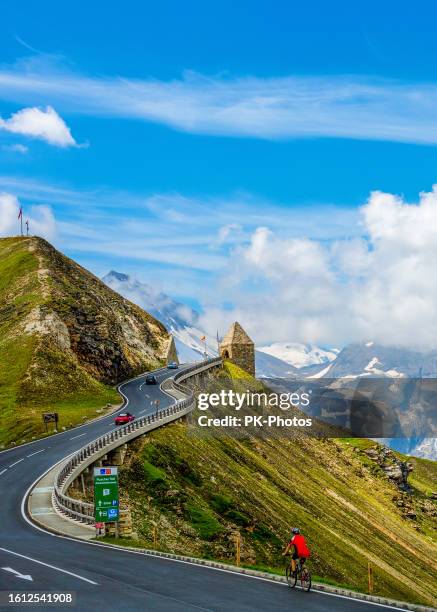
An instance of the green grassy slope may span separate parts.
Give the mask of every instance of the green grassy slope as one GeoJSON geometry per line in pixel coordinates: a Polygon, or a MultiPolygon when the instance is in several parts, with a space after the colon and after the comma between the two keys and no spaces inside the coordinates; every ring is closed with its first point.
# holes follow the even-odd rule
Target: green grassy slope
{"type": "Polygon", "coordinates": [[[121,399],[111,383],[136,371],[159,363],[156,355],[160,349],[159,341],[166,336],[165,329],[151,317],[104,286],[98,279],[38,238],[0,238],[0,447],[16,442],[26,441],[45,433],[41,415],[45,411],[58,411],[60,416],[60,427],[74,425],[97,415],[107,403],[119,403],[121,399]],[[134,325],[145,340],[136,352],[125,338],[134,325]],[[129,327],[124,321],[129,318],[129,327]],[[114,371],[114,362],[119,370],[114,371]]]}
{"type": "MultiPolygon", "coordinates": [[[[235,562],[234,532],[240,532],[242,539],[242,564],[277,572],[283,571],[282,548],[293,526],[299,526],[308,539],[312,551],[311,569],[319,579],[366,592],[368,561],[372,564],[375,580],[374,593],[399,599],[431,604],[436,603],[437,590],[435,580],[437,557],[434,537],[436,510],[430,494],[436,489],[437,464],[416,459],[411,483],[414,487],[412,502],[417,511],[417,520],[405,520],[397,503],[399,492],[371,462],[353,440],[316,439],[303,436],[296,439],[248,437],[244,439],[201,437],[194,435],[185,422],[159,429],[131,445],[127,461],[121,471],[123,503],[131,508],[137,533],[136,544],[153,547],[153,526],[157,525],[159,546],[162,550],[235,562]]],[[[236,391],[259,385],[230,365],[226,370],[235,378],[227,381],[236,391]]],[[[222,373],[220,384],[225,385],[222,373]]]]}

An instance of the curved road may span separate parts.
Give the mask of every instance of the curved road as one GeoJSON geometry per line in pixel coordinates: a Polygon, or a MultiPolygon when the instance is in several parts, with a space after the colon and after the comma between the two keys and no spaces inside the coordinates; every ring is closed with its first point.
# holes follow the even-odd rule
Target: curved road
{"type": "MultiPolygon", "coordinates": [[[[57,462],[95,438],[112,430],[114,414],[94,422],[33,443],[5,451],[0,453],[0,591],[43,591],[74,592],[76,596],[75,609],[82,611],[102,610],[188,612],[201,610],[253,612],[295,607],[310,612],[337,610],[364,612],[375,605],[315,592],[309,594],[288,589],[285,585],[186,563],[106,547],[50,534],[34,527],[22,513],[21,507],[24,494],[42,474],[57,462]],[[18,575],[32,576],[32,581],[18,575]]],[[[129,410],[138,417],[151,412],[150,400],[160,398],[160,409],[172,404],[174,400],[160,390],[159,386],[145,386],[144,375],[122,385],[122,390],[129,402],[129,410]]],[[[163,369],[156,372],[158,382],[174,375],[174,371],[163,369]]],[[[60,610],[66,607],[40,605],[39,609],[60,610]]]]}

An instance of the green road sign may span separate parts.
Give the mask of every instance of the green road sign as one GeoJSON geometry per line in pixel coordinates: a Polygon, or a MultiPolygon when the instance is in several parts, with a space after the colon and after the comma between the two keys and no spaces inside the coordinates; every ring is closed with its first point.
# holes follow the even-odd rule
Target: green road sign
{"type": "Polygon", "coordinates": [[[115,522],[119,520],[119,503],[118,480],[118,467],[101,467],[99,468],[94,468],[94,514],[96,522],[115,522]]]}

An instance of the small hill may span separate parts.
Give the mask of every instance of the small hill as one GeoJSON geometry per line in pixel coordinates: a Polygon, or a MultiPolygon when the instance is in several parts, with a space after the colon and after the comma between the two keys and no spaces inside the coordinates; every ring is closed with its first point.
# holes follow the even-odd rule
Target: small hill
{"type": "MultiPolygon", "coordinates": [[[[298,526],[307,537],[312,553],[310,564],[316,579],[366,592],[369,560],[374,570],[374,593],[397,599],[435,605],[437,594],[435,575],[437,564],[435,537],[437,466],[435,462],[413,458],[408,491],[398,486],[377,461],[385,453],[384,448],[368,440],[313,438],[300,433],[297,437],[248,435],[240,437],[202,435],[187,423],[179,422],[152,432],[131,444],[120,474],[122,503],[131,509],[136,538],[125,543],[153,548],[155,532],[160,550],[235,563],[235,533],[242,537],[241,556],[243,565],[282,573],[284,567],[281,552],[293,526],[298,526]]],[[[217,391],[218,386],[240,392],[262,390],[262,385],[228,362],[223,373],[210,382],[209,391],[217,391]]],[[[391,454],[393,464],[411,459],[391,454]]]]}
{"type": "Polygon", "coordinates": [[[54,410],[60,413],[60,426],[68,426],[96,414],[96,410],[109,402],[118,403],[120,399],[112,385],[142,370],[157,366],[163,357],[168,336],[165,327],[142,309],[117,294],[91,273],[59,252],[45,240],[37,237],[21,238],[0,238],[0,444],[27,440],[43,431],[41,412],[54,410]]]}

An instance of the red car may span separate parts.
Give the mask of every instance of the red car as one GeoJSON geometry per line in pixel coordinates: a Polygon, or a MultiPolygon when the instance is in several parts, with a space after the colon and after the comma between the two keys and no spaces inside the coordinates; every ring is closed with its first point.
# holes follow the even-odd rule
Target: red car
{"type": "Polygon", "coordinates": [[[125,413],[120,413],[115,419],[115,425],[123,425],[127,424],[132,421],[135,420],[135,416],[131,414],[128,412],[123,412],[125,413]]]}

